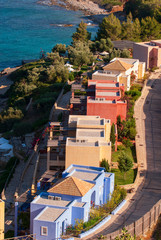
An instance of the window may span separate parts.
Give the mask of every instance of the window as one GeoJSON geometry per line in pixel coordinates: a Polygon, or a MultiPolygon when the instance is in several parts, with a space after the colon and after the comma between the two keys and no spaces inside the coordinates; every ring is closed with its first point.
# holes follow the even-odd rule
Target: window
{"type": "Polygon", "coordinates": [[[41,235],[46,236],[48,236],[48,228],[43,226],[41,228],[41,235]]]}

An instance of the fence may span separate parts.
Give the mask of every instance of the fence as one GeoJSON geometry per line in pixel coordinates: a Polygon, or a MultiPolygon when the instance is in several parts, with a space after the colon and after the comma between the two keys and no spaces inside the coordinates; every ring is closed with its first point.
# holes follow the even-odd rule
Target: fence
{"type": "Polygon", "coordinates": [[[32,234],[28,235],[20,236],[9,238],[5,239],[7,240],[36,240],[36,235],[35,234],[32,234]]]}
{"type": "MultiPolygon", "coordinates": [[[[159,200],[152,208],[149,212],[148,212],[142,217],[141,218],[134,222],[129,225],[125,225],[125,227],[132,236],[136,235],[136,237],[143,235],[150,229],[152,228],[155,223],[156,225],[157,220],[161,213],[161,200],[159,200]]],[[[123,229],[120,229],[112,233],[110,233],[104,236],[104,239],[111,240],[115,239],[115,237],[120,235],[122,230],[123,229]]]]}
{"type": "Polygon", "coordinates": [[[37,156],[36,163],[34,171],[32,184],[31,189],[31,194],[34,194],[36,191],[36,177],[39,163],[40,158],[40,154],[38,152],[37,156]]]}

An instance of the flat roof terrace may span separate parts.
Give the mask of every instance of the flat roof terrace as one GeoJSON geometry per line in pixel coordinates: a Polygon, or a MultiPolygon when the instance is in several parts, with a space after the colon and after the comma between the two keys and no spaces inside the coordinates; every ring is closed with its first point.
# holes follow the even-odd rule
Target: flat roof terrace
{"type": "Polygon", "coordinates": [[[100,173],[95,173],[91,172],[91,173],[83,171],[75,170],[77,171],[73,171],[75,172],[70,176],[76,177],[82,180],[85,180],[94,181],[100,173]]]}
{"type": "Polygon", "coordinates": [[[127,101],[123,101],[119,100],[118,101],[112,100],[106,100],[103,98],[96,98],[88,97],[87,100],[88,103],[100,103],[113,104],[117,104],[117,103],[121,104],[125,104],[126,102],[127,101]]]}
{"type": "Polygon", "coordinates": [[[109,146],[112,144],[109,142],[101,141],[91,140],[89,141],[88,139],[84,140],[73,138],[67,138],[66,146],[77,146],[88,147],[92,147],[105,146],[109,146]]]}
{"type": "Polygon", "coordinates": [[[47,196],[43,196],[42,198],[42,196],[35,201],[37,204],[41,204],[50,206],[54,206],[67,207],[71,202],[72,201],[58,200],[48,199],[47,196]]]}
{"type": "Polygon", "coordinates": [[[96,88],[104,88],[102,87],[107,88],[119,88],[120,85],[118,81],[117,83],[96,83],[96,88]]]}
{"type": "Polygon", "coordinates": [[[79,115],[70,115],[69,118],[68,123],[72,122],[76,122],[80,119],[86,119],[93,120],[100,119],[100,116],[93,116],[79,115]]]}
{"type": "Polygon", "coordinates": [[[82,139],[87,138],[98,138],[96,139],[101,138],[105,138],[105,131],[101,129],[77,129],[76,132],[76,138],[84,138],[82,139]]]}
{"type": "Polygon", "coordinates": [[[120,74],[115,74],[111,72],[113,71],[109,72],[111,71],[101,70],[99,70],[95,72],[91,75],[100,75],[104,76],[104,75],[116,78],[117,77],[121,74],[119,73],[120,74]]]}
{"type": "Polygon", "coordinates": [[[120,96],[120,91],[107,91],[105,92],[97,90],[96,93],[97,98],[98,96],[102,96],[113,97],[120,96]]]}
{"type": "Polygon", "coordinates": [[[90,120],[86,119],[88,120],[82,119],[78,119],[78,120],[77,124],[82,125],[104,125],[104,119],[100,119],[90,120]]]}
{"type": "Polygon", "coordinates": [[[107,120],[103,118],[100,118],[100,116],[85,116],[81,115],[83,116],[79,115],[70,115],[69,118],[68,124],[72,123],[73,122],[77,123],[77,127],[86,127],[90,126],[91,127],[93,126],[98,127],[96,126],[100,127],[98,126],[102,127],[101,126],[103,127],[106,123],[110,123],[110,120],[107,119],[107,120]]]}
{"type": "Polygon", "coordinates": [[[161,40],[154,41],[154,40],[151,42],[138,42],[137,44],[137,42],[133,44],[141,45],[147,47],[159,48],[158,44],[157,46],[157,43],[160,44],[161,44],[161,40]]]}
{"type": "Polygon", "coordinates": [[[100,173],[103,169],[104,168],[100,168],[99,170],[98,169],[97,167],[87,166],[78,165],[72,164],[74,165],[70,166],[69,171],[68,169],[64,171],[70,173],[74,170],[78,171],[76,170],[80,171],[78,170],[87,171],[90,172],[88,171],[94,172],[92,171],[100,171],[100,173]]]}
{"type": "Polygon", "coordinates": [[[53,208],[48,207],[42,212],[43,213],[39,215],[37,219],[38,220],[46,221],[50,222],[48,221],[52,222],[56,221],[67,209],[53,208]]]}

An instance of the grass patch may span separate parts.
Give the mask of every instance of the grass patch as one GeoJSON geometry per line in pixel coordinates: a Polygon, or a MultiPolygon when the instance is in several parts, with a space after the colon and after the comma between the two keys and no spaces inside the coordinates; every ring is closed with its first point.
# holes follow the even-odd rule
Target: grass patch
{"type": "Polygon", "coordinates": [[[123,150],[124,151],[126,155],[127,155],[131,158],[134,163],[138,162],[137,161],[136,156],[136,152],[135,145],[131,146],[133,147],[127,147],[127,148],[123,146],[124,147],[120,149],[119,148],[117,152],[113,152],[112,155],[112,162],[117,162],[120,154],[123,150]]]}
{"type": "Polygon", "coordinates": [[[134,183],[136,177],[137,171],[137,169],[132,169],[128,171],[125,175],[124,177],[124,173],[121,173],[119,169],[111,169],[111,172],[114,173],[115,173],[115,184],[118,185],[123,185],[130,184],[134,183]]]}

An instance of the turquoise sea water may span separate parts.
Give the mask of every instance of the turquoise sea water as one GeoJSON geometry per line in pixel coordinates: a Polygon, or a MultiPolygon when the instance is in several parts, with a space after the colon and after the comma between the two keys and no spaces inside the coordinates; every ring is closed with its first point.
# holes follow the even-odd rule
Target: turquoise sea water
{"type": "MultiPolygon", "coordinates": [[[[73,32],[75,32],[76,28],[80,22],[80,21],[84,19],[82,12],[78,11],[79,12],[69,11],[60,7],[52,6],[52,7],[44,5],[37,4],[37,0],[0,0],[0,70],[9,67],[20,65],[22,60],[35,59],[39,58],[41,49],[46,52],[50,52],[53,46],[57,43],[71,44],[71,37],[73,32]],[[73,27],[65,27],[57,26],[57,24],[73,24],[73,27]]],[[[87,30],[92,32],[93,37],[98,28],[90,26],[87,30]]]]}

